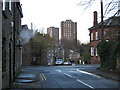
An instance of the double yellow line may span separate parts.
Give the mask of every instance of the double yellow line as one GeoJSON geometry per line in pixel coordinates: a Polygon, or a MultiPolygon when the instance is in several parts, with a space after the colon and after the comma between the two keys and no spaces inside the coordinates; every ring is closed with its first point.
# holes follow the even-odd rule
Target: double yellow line
{"type": "Polygon", "coordinates": [[[45,80],[46,82],[46,78],[44,74],[42,73],[40,73],[40,76],[43,82],[45,80]]]}

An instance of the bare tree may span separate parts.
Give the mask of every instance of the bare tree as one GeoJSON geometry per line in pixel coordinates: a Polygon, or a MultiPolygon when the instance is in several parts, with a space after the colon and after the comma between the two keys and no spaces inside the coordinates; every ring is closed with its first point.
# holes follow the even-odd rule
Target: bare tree
{"type": "MultiPolygon", "coordinates": [[[[104,5],[104,15],[103,13],[104,17],[111,13],[115,13],[120,7],[119,5],[120,1],[118,0],[99,0],[100,2],[103,1],[104,5]]],[[[96,3],[94,2],[98,0],[79,0],[81,1],[77,4],[80,6],[84,7],[84,11],[87,11],[85,10],[89,8],[94,4],[96,3]]]]}

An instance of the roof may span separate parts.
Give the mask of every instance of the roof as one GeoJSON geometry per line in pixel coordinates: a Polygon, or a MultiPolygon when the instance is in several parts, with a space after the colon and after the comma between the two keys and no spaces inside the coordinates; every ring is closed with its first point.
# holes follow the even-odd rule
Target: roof
{"type": "Polygon", "coordinates": [[[20,4],[20,1],[18,0],[18,2],[16,2],[18,9],[20,13],[22,19],[23,15],[22,8],[20,4]]]}
{"type": "MultiPolygon", "coordinates": [[[[104,21],[103,23],[104,27],[108,27],[115,26],[120,26],[120,16],[113,16],[105,20],[104,21]]],[[[95,26],[89,28],[88,30],[93,30],[97,28],[101,28],[101,22],[99,23],[95,26]]]]}
{"type": "Polygon", "coordinates": [[[22,29],[28,29],[28,25],[26,24],[24,25],[22,25],[22,29]]]}

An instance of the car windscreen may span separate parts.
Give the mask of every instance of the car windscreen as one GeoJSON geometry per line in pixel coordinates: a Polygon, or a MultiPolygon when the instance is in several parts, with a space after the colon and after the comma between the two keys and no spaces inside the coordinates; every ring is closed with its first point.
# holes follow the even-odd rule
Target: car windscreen
{"type": "Polygon", "coordinates": [[[62,62],[62,60],[56,60],[56,62],[62,62]]]}

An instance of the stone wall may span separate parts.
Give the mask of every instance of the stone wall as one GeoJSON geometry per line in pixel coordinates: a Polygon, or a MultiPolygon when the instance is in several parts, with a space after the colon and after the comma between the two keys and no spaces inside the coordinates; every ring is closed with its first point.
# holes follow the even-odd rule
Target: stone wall
{"type": "MultiPolygon", "coordinates": [[[[8,9],[9,5],[9,3],[6,3],[6,8],[3,12],[2,10],[2,46],[3,44],[2,51],[2,88],[7,88],[9,87],[11,82],[12,82],[11,80],[13,79],[12,74],[13,76],[12,71],[13,73],[12,67],[13,69],[12,65],[13,57],[13,52],[11,48],[12,46],[13,48],[13,37],[12,39],[13,35],[12,37],[13,33],[13,28],[11,26],[11,22],[13,22],[13,9],[11,11],[8,9]]],[[[13,3],[12,2],[12,6],[13,8],[13,3]]]]}
{"type": "Polygon", "coordinates": [[[0,90],[2,89],[2,2],[0,0],[0,90]]]}
{"type": "Polygon", "coordinates": [[[18,7],[19,6],[21,5],[17,5],[20,3],[15,3],[17,7],[15,9],[14,7],[14,3],[12,3],[12,10],[10,10],[8,9],[9,5],[9,3],[6,3],[6,9],[4,11],[0,10],[1,11],[3,11],[0,14],[2,13],[2,47],[3,45],[2,50],[2,88],[9,88],[14,81],[15,75],[17,75],[16,70],[17,72],[17,70],[20,66],[20,65],[19,61],[21,60],[21,56],[19,41],[20,40],[19,36],[21,29],[21,16],[20,11],[18,7]],[[16,14],[15,17],[16,15],[15,20],[16,20],[14,23],[14,13],[16,14]],[[15,55],[14,52],[14,47],[15,49],[15,55]],[[14,36],[14,32],[15,30],[15,35],[14,36]],[[15,36],[15,39],[13,37],[15,36]],[[13,11],[15,10],[16,12],[13,11]],[[15,25],[15,29],[14,28],[15,25]],[[15,40],[15,42],[13,41],[15,40]],[[15,45],[13,44],[15,43],[15,45]],[[15,63],[14,61],[15,59],[15,63]]]}

